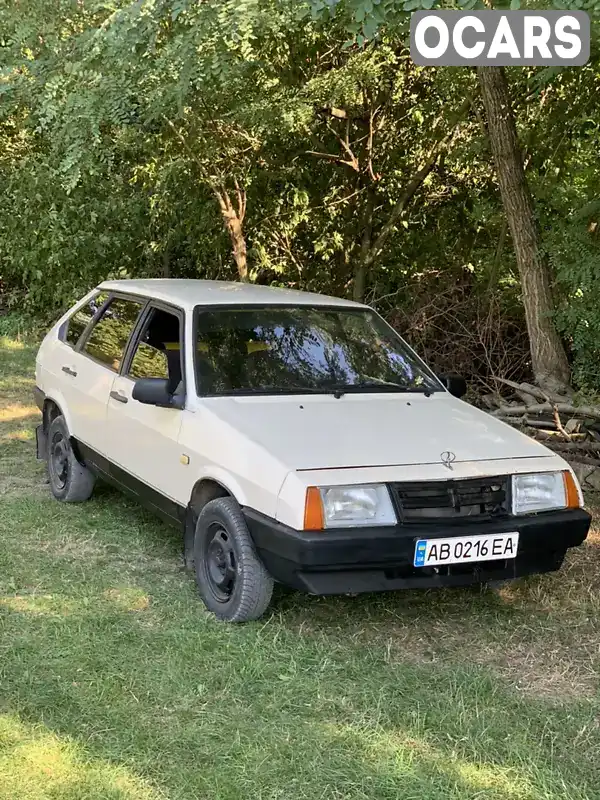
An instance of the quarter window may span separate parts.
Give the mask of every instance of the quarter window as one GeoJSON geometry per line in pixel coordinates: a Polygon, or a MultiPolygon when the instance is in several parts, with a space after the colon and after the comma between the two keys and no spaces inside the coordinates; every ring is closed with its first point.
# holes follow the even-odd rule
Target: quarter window
{"type": "Polygon", "coordinates": [[[85,353],[115,371],[119,371],[127,342],[139,315],[143,304],[133,301],[116,298],[112,300],[92,329],[83,349],[85,353]]]}
{"type": "Polygon", "coordinates": [[[84,331],[97,312],[102,306],[108,297],[107,293],[102,292],[96,294],[83,306],[74,313],[68,320],[64,341],[73,347],[75,347],[84,331]]]}

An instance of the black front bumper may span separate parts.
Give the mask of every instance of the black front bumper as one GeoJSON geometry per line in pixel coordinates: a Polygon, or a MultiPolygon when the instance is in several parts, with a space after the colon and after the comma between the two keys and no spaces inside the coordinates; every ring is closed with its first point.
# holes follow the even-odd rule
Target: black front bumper
{"type": "Polygon", "coordinates": [[[586,538],[592,517],[583,509],[549,512],[517,518],[441,526],[431,525],[402,525],[365,529],[333,529],[323,532],[302,532],[285,526],[250,509],[244,509],[246,521],[259,555],[268,570],[275,579],[290,586],[316,594],[336,594],[391,590],[405,588],[453,586],[507,579],[560,569],[567,549],[581,544],[586,538]],[[415,544],[418,539],[427,539],[511,532],[520,533],[517,557],[512,559],[437,567],[413,567],[415,544]]]}

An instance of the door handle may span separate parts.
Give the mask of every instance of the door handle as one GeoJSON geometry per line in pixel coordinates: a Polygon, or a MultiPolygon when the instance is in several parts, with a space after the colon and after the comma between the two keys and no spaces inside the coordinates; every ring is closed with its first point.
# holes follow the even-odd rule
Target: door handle
{"type": "Polygon", "coordinates": [[[62,366],[62,371],[67,374],[71,376],[76,377],[77,375],[77,371],[72,369],[71,367],[64,365],[66,366],[62,366]]]}
{"type": "Polygon", "coordinates": [[[115,400],[122,403],[126,403],[128,402],[128,398],[123,394],[117,391],[111,391],[110,393],[110,397],[115,400]]]}

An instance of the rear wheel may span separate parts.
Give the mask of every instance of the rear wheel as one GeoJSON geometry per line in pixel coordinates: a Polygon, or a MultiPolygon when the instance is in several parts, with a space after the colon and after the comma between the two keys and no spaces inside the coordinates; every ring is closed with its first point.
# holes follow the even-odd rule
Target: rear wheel
{"type": "Polygon", "coordinates": [[[265,612],[271,599],[274,582],[257,555],[244,518],[236,501],[230,497],[219,497],[207,503],[199,514],[196,526],[194,553],[197,586],[206,607],[221,619],[233,622],[244,622],[257,619],[265,612]]]}
{"type": "Polygon", "coordinates": [[[63,416],[57,416],[51,422],[48,430],[47,459],[47,465],[50,488],[54,497],[58,500],[65,502],[83,502],[91,496],[95,482],[93,474],[77,460],[71,444],[70,436],[63,416]]]}

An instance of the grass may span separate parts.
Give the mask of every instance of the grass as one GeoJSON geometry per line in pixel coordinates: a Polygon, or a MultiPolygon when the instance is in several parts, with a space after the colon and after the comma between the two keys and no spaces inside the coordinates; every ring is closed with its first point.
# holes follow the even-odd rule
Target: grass
{"type": "Polygon", "coordinates": [[[330,599],[278,592],[271,613],[258,623],[232,627],[211,619],[196,596],[193,582],[182,570],[178,535],[117,494],[101,487],[86,505],[61,505],[50,498],[42,466],[35,461],[33,430],[40,416],[32,403],[34,348],[6,338],[0,342],[0,800],[342,800],[464,800],[468,799],[550,800],[600,798],[600,537],[593,533],[586,545],[572,552],[560,574],[526,580],[499,592],[469,590],[418,592],[330,599]]]}

